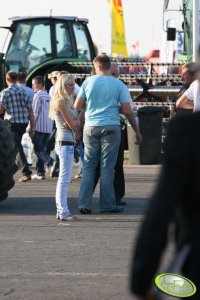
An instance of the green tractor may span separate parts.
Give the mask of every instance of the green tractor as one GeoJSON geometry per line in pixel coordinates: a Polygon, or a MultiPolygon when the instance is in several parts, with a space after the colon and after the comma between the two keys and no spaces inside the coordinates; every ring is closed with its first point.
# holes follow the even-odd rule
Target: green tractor
{"type": "MultiPolygon", "coordinates": [[[[80,71],[76,63],[82,63],[90,62],[96,56],[96,51],[87,26],[87,19],[80,19],[76,17],[65,17],[60,16],[54,17],[43,17],[16,17],[10,19],[12,23],[10,27],[1,27],[8,29],[12,35],[5,54],[0,54],[1,63],[0,90],[5,87],[5,73],[9,70],[14,70],[17,72],[25,72],[27,75],[27,84],[31,86],[31,81],[34,76],[39,75],[46,75],[55,70],[65,70],[69,72],[76,73],[80,71]]],[[[91,68],[86,67],[81,69],[81,73],[89,73],[91,68]]],[[[47,90],[50,83],[47,79],[47,90]]]]}
{"type": "MultiPolygon", "coordinates": [[[[74,17],[56,16],[58,17],[17,17],[11,18],[11,26],[2,28],[9,30],[10,39],[5,53],[0,53],[0,91],[6,87],[5,76],[6,72],[10,70],[18,72],[25,72],[27,75],[27,85],[31,86],[32,78],[37,75],[41,75],[45,77],[47,91],[50,87],[51,83],[47,75],[53,71],[59,71],[64,70],[74,74],[82,73],[86,75],[76,77],[80,84],[85,76],[91,72],[91,61],[96,55],[96,51],[87,26],[87,19],[81,19],[74,17]]],[[[7,126],[5,121],[0,118],[0,201],[4,200],[8,197],[8,192],[15,184],[13,177],[17,170],[15,163],[14,143],[12,133],[7,126]]]]}

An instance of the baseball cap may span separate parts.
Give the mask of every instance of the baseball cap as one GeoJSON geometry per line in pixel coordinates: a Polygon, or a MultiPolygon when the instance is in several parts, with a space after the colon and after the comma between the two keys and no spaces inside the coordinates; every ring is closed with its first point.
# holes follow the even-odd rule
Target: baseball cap
{"type": "Polygon", "coordinates": [[[60,73],[59,71],[54,71],[49,74],[48,75],[48,79],[50,79],[54,77],[58,78],[57,77],[61,74],[60,73]]]}

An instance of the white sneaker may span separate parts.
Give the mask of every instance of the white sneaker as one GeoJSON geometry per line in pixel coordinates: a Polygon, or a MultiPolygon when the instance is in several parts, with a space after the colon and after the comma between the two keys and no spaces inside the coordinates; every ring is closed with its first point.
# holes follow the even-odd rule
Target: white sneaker
{"type": "Polygon", "coordinates": [[[52,166],[50,170],[50,172],[49,176],[53,178],[54,177],[58,177],[59,175],[59,171],[57,168],[56,170],[54,166],[52,166]]]}
{"type": "Polygon", "coordinates": [[[50,166],[46,166],[45,169],[45,171],[49,176],[51,172],[51,167],[50,166]]]}
{"type": "Polygon", "coordinates": [[[33,174],[31,178],[34,179],[41,180],[45,179],[45,176],[44,175],[40,175],[34,174],[34,176],[33,174]]]}
{"type": "Polygon", "coordinates": [[[78,221],[79,220],[76,216],[71,215],[64,217],[60,218],[61,221],[78,221]]]}
{"type": "Polygon", "coordinates": [[[82,172],[80,175],[79,173],[75,175],[74,178],[75,179],[83,178],[82,177],[82,172]]]}

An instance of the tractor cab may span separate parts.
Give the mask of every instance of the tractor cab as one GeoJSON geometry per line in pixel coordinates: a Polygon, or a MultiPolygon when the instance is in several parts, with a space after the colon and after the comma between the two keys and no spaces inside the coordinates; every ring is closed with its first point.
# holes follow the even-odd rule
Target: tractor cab
{"type": "MultiPolygon", "coordinates": [[[[67,63],[72,62],[84,62],[91,61],[95,56],[95,50],[87,25],[87,19],[80,19],[76,17],[54,16],[50,17],[16,17],[10,19],[12,23],[9,29],[12,35],[5,54],[1,59],[4,66],[1,70],[5,69],[5,72],[9,70],[13,70],[17,72],[22,71],[27,73],[27,83],[30,83],[32,77],[36,75],[45,75],[55,70],[66,70],[70,72],[72,71],[71,66],[67,63]]],[[[1,81],[0,86],[2,89],[5,84],[1,81]]]]}

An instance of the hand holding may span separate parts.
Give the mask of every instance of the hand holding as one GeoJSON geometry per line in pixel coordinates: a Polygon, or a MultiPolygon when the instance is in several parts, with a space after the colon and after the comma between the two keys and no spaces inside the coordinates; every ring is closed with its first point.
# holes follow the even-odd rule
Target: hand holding
{"type": "Polygon", "coordinates": [[[35,128],[33,127],[29,127],[27,130],[27,132],[31,138],[34,136],[35,132],[35,128]]]}
{"type": "Polygon", "coordinates": [[[136,140],[135,144],[140,144],[142,141],[142,137],[140,133],[141,132],[138,132],[135,134],[136,140]]]}

